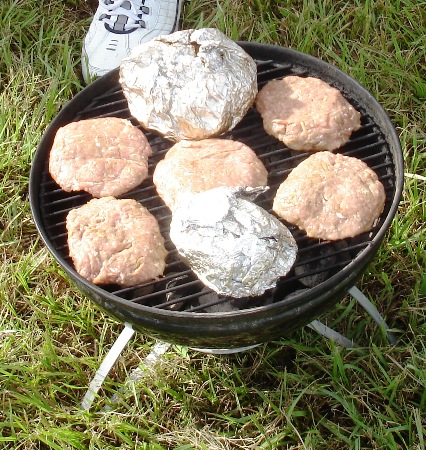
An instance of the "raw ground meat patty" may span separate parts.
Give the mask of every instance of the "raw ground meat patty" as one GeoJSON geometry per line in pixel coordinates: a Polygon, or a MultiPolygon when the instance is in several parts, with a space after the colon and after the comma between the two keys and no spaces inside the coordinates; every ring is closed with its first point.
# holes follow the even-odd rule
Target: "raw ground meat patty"
{"type": "Polygon", "coordinates": [[[85,190],[95,197],[118,196],[136,187],[146,178],[148,171],[148,157],[152,155],[152,150],[143,132],[126,120],[119,118],[109,117],[84,120],[73,122],[62,127],[57,131],[51,151],[49,161],[49,170],[53,178],[63,190],[67,192],[85,190]]]}
{"type": "Polygon", "coordinates": [[[66,224],[68,235],[69,252],[77,272],[85,278],[96,284],[117,284],[127,286],[136,285],[154,279],[163,274],[165,266],[166,251],[156,218],[144,207],[132,199],[116,199],[112,197],[105,197],[100,199],[93,199],[83,206],[72,210],[67,215],[66,224]]]}
{"type": "Polygon", "coordinates": [[[263,164],[252,149],[241,142],[224,139],[207,139],[198,141],[181,141],[174,145],[167,153],[164,159],[158,163],[153,175],[153,181],[161,198],[171,209],[181,193],[186,192],[194,193],[208,190],[216,187],[225,186],[229,187],[238,186],[247,186],[251,187],[266,186],[268,173],[263,164]]]}
{"type": "Polygon", "coordinates": [[[328,240],[336,240],[354,236],[371,229],[374,223],[383,211],[385,200],[385,191],[375,172],[359,159],[329,152],[318,152],[310,156],[296,167],[279,187],[273,202],[273,211],[288,222],[297,226],[306,232],[308,236],[328,240]]]}
{"type": "Polygon", "coordinates": [[[288,76],[282,79],[271,80],[259,92],[256,99],[256,107],[263,119],[263,124],[266,131],[281,141],[292,150],[311,151],[335,150],[348,141],[353,131],[360,128],[360,114],[342,95],[339,91],[318,78],[310,77],[288,76]]]}

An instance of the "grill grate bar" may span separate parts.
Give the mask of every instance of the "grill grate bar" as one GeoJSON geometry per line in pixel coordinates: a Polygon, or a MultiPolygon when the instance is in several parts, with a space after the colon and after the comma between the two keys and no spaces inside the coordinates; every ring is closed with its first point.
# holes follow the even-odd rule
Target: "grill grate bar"
{"type": "MultiPolygon", "coordinates": [[[[323,255],[319,256],[307,258],[300,261],[300,256],[307,252],[311,253],[315,249],[319,249],[321,246],[325,248],[328,244],[319,243],[321,244],[314,245],[309,248],[302,248],[299,252],[299,259],[294,265],[294,267],[302,266],[308,264],[319,261],[325,258],[323,255]]],[[[332,254],[334,256],[342,255],[363,249],[370,244],[364,242],[362,243],[356,244],[349,247],[345,247],[338,250],[334,250],[332,254]]]]}
{"type": "MultiPolygon", "coordinates": [[[[195,293],[179,298],[165,302],[155,306],[155,308],[162,309],[170,309],[170,307],[177,305],[182,305],[182,306],[192,300],[197,300],[200,296],[200,292],[195,292],[195,293]]],[[[202,283],[200,281],[196,282],[193,282],[186,285],[185,284],[185,289],[191,286],[192,285],[197,287],[201,287],[202,283]]],[[[221,299],[216,303],[222,303],[227,300],[225,299],[221,299]]],[[[170,291],[175,293],[179,291],[176,289],[172,291],[170,291]]],[[[187,309],[188,312],[191,309],[187,309]]]]}
{"type": "MultiPolygon", "coordinates": [[[[308,273],[304,273],[300,275],[288,275],[283,283],[287,284],[298,280],[316,275],[323,273],[332,273],[337,271],[341,269],[351,262],[352,258],[344,261],[338,262],[329,266],[326,268],[320,268],[313,270],[308,273]]],[[[282,282],[278,280],[277,286],[282,284],[282,282]]]]}
{"type": "MultiPolygon", "coordinates": [[[[202,286],[202,282],[199,280],[196,280],[187,282],[183,285],[175,286],[161,290],[161,295],[172,293],[177,293],[181,290],[186,290],[193,286],[202,286]]],[[[147,294],[143,296],[132,299],[132,302],[140,303],[143,302],[149,302],[150,299],[156,298],[158,294],[156,292],[151,294],[147,294]]],[[[181,302],[183,299],[177,299],[173,301],[169,301],[155,306],[160,307],[166,303],[169,305],[177,302],[181,302]]],[[[180,278],[184,273],[184,272],[179,275],[180,278]]],[[[192,273],[189,270],[188,273],[192,273]]],[[[186,299],[186,297],[183,298],[186,299]]]]}
{"type": "Polygon", "coordinates": [[[107,115],[111,115],[111,113],[107,114],[101,112],[105,110],[113,111],[114,114],[120,113],[128,111],[127,101],[123,98],[115,101],[110,101],[106,103],[99,105],[90,106],[90,108],[87,108],[82,112],[87,113],[89,110],[91,114],[99,111],[99,117],[103,117],[107,115]]]}
{"type": "MultiPolygon", "coordinates": [[[[381,169],[385,168],[389,168],[393,165],[389,162],[384,162],[386,163],[377,164],[373,166],[371,166],[373,169],[374,170],[377,172],[381,169]]],[[[381,179],[383,179],[383,177],[378,177],[381,179]]]]}
{"type": "MultiPolygon", "coordinates": [[[[186,270],[182,270],[178,273],[173,273],[166,275],[160,279],[162,283],[166,283],[174,280],[178,277],[184,277],[193,274],[191,268],[186,270]]],[[[124,295],[132,291],[133,287],[121,287],[118,289],[110,291],[117,295],[124,295]]],[[[149,287],[155,285],[159,280],[153,280],[148,282],[144,283],[143,287],[149,287]]],[[[140,297],[134,297],[131,301],[137,301],[140,297]]]]}
{"type": "MultiPolygon", "coordinates": [[[[64,214],[66,214],[73,209],[75,209],[72,207],[68,207],[57,211],[53,211],[48,213],[46,211],[45,217],[48,219],[53,219],[56,217],[61,216],[64,214]]],[[[51,224],[50,227],[53,227],[58,225],[58,223],[54,223],[56,224],[51,224]]],[[[59,224],[63,225],[66,222],[59,222],[59,224]]]]}
{"type": "Polygon", "coordinates": [[[230,298],[223,298],[225,299],[220,299],[208,302],[202,305],[189,307],[186,312],[198,313],[196,312],[203,312],[207,309],[227,302],[230,302],[230,298]]]}

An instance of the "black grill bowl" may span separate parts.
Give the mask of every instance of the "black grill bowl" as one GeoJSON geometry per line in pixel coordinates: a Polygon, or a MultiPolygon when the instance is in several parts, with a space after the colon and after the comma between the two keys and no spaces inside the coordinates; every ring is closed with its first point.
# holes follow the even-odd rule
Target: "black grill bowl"
{"type": "MultiPolygon", "coordinates": [[[[261,343],[282,337],[319,317],[337,303],[357,281],[375,256],[396,213],[403,188],[403,158],[398,136],[388,116],[372,95],[350,77],[336,68],[318,59],[296,51],[272,45],[238,42],[257,62],[259,88],[272,79],[292,74],[318,77],[339,89],[362,115],[362,126],[338,152],[361,159],[377,173],[386,190],[385,208],[378,222],[370,232],[335,243],[311,239],[294,227],[290,227],[299,247],[298,258],[291,272],[278,280],[276,288],[259,297],[234,299],[218,296],[203,286],[191,270],[180,259],[169,237],[170,212],[158,196],[152,183],[152,174],[155,166],[172,144],[154,133],[146,132],[154,153],[151,159],[148,178],[142,185],[121,197],[134,198],[148,208],[158,219],[169,253],[164,278],[141,285],[128,288],[116,286],[96,286],[77,274],[68,253],[65,219],[68,211],[82,205],[91,199],[90,195],[82,192],[65,193],[52,179],[48,171],[49,154],[57,129],[70,122],[89,118],[111,116],[128,118],[138,127],[137,122],[130,114],[118,80],[118,69],[97,80],[84,89],[65,106],[48,127],[35,153],[30,176],[30,203],[35,224],[47,248],[77,286],[102,309],[120,321],[129,323],[137,330],[160,340],[195,347],[217,349],[233,349],[261,343]]],[[[258,203],[270,212],[277,187],[289,173],[308,154],[293,152],[264,132],[261,119],[253,107],[236,128],[222,137],[243,141],[253,149],[268,169],[270,190],[258,203]]]]}

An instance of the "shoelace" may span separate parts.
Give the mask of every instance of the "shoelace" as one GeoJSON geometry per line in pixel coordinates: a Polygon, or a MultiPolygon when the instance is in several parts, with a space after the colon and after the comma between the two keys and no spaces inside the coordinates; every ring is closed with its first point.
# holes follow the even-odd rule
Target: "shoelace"
{"type": "Polygon", "coordinates": [[[99,20],[104,21],[112,30],[129,31],[139,27],[145,28],[146,24],[144,20],[142,20],[142,14],[149,14],[150,10],[148,7],[144,6],[144,0],[102,0],[99,2],[102,13],[99,17],[99,20]],[[116,28],[118,24],[120,28],[116,28]]]}

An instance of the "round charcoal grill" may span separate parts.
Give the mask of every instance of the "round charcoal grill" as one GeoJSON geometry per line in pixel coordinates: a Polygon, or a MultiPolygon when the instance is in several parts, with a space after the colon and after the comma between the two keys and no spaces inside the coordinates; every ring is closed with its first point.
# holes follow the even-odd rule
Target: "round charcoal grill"
{"type": "MultiPolygon", "coordinates": [[[[162,159],[172,143],[153,133],[145,131],[154,153],[150,160],[149,177],[137,188],[121,197],[135,199],[148,208],[158,219],[169,252],[164,278],[133,287],[122,287],[114,285],[96,286],[77,274],[69,257],[65,221],[67,212],[90,201],[91,195],[81,192],[65,193],[52,179],[48,171],[49,154],[57,129],[70,122],[89,118],[110,116],[129,118],[138,127],[137,121],[130,114],[118,80],[118,70],[113,71],[97,80],[83,90],[64,107],[47,129],[36,151],[30,175],[30,203],[37,228],[48,249],[78,287],[102,309],[120,321],[130,323],[134,329],[161,340],[188,346],[216,349],[249,346],[279,338],[317,318],[338,302],[359,279],[376,253],[396,212],[403,187],[403,160],[398,136],[386,113],[372,96],[348,75],[318,59],[292,50],[272,45],[238,42],[257,62],[259,88],[272,79],[289,75],[312,76],[320,78],[339,89],[362,115],[362,126],[338,152],[363,160],[377,173],[386,190],[386,204],[380,219],[372,230],[357,237],[334,242],[322,241],[310,238],[295,227],[290,227],[299,247],[298,257],[291,272],[279,279],[275,288],[258,297],[235,299],[218,295],[206,287],[181,260],[169,237],[170,211],[158,196],[152,182],[152,174],[157,162],[162,159]]],[[[264,131],[261,118],[253,107],[234,130],[227,133],[222,137],[242,141],[254,150],[268,169],[270,190],[257,202],[270,212],[276,189],[292,169],[309,155],[292,151],[264,131]]]]}

